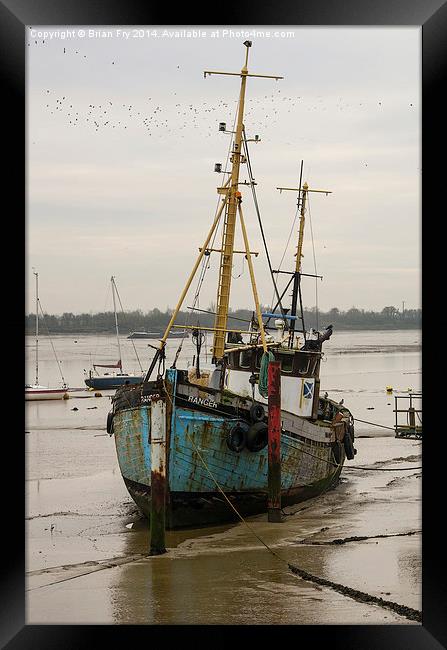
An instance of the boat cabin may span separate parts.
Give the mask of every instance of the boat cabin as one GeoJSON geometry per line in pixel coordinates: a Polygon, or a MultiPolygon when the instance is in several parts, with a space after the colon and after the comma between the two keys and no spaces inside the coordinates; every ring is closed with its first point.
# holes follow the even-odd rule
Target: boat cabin
{"type": "MultiPolygon", "coordinates": [[[[284,348],[275,348],[270,350],[275,355],[275,360],[280,362],[281,366],[281,374],[286,376],[307,378],[318,377],[321,357],[321,352],[317,351],[300,350],[284,348]]],[[[227,368],[231,370],[236,370],[249,372],[255,374],[259,373],[262,357],[264,353],[262,348],[254,350],[250,349],[233,350],[236,346],[232,344],[232,351],[226,354],[227,362],[227,368]]]]}

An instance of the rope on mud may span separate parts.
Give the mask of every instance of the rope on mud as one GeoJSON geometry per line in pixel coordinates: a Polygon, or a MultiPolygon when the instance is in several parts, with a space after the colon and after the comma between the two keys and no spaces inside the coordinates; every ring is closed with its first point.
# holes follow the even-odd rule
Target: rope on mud
{"type": "Polygon", "coordinates": [[[262,544],[276,557],[282,561],[287,562],[282,558],[262,540],[259,536],[243,517],[231,502],[228,498],[209,468],[200,453],[197,447],[187,431],[186,430],[186,434],[193,446],[196,452],[204,466],[210,475],[213,481],[220,492],[238,517],[247,527],[258,540],[262,544]]]}
{"type": "Polygon", "coordinates": [[[341,594],[360,602],[377,605],[383,608],[387,608],[408,619],[422,622],[422,612],[406,606],[401,605],[393,601],[387,601],[383,599],[329,580],[313,575],[302,569],[290,563],[278,554],[266,543],[262,539],[246,521],[227,497],[204,460],[189,433],[186,431],[187,436],[193,445],[198,456],[219,490],[238,517],[247,527],[263,546],[279,560],[287,565],[291,572],[297,575],[303,579],[320,585],[328,587],[341,594]]]}
{"type": "Polygon", "coordinates": [[[420,622],[422,621],[422,612],[406,606],[401,605],[393,601],[389,601],[361,591],[315,576],[300,568],[288,563],[290,570],[303,579],[324,586],[329,587],[335,591],[360,602],[377,605],[383,608],[387,608],[408,619],[420,622]]]}
{"type": "Polygon", "coordinates": [[[355,421],[360,422],[371,425],[380,427],[385,429],[389,429],[390,430],[395,431],[395,429],[396,428],[383,425],[376,423],[365,421],[357,418],[353,418],[354,420],[355,421]]]}
{"type": "Polygon", "coordinates": [[[373,471],[394,471],[392,472],[401,471],[422,470],[422,466],[418,467],[391,468],[376,468],[372,467],[352,466],[347,466],[343,468],[345,469],[358,470],[373,471]]]}
{"type": "MultiPolygon", "coordinates": [[[[422,612],[399,604],[392,601],[387,601],[383,599],[319,577],[315,576],[300,568],[290,563],[273,550],[256,532],[247,522],[231,502],[226,495],[206,463],[194,441],[186,430],[186,435],[192,444],[200,460],[209,474],[218,489],[237,516],[263,546],[273,555],[282,562],[287,565],[290,571],[305,580],[324,586],[331,588],[336,591],[359,602],[363,602],[369,604],[374,604],[389,609],[410,620],[414,620],[420,622],[422,619],[422,612]]],[[[164,382],[166,394],[173,407],[173,402],[164,382]]]]}
{"type": "MultiPolygon", "coordinates": [[[[32,591],[39,589],[86,576],[92,573],[100,571],[105,569],[114,568],[146,558],[147,556],[143,554],[137,554],[130,557],[113,558],[110,560],[104,560],[100,561],[91,569],[77,575],[60,579],[50,583],[28,588],[26,591],[32,591]]],[[[81,566],[86,563],[82,563],[81,565],[63,565],[59,567],[51,567],[46,570],[40,570],[28,573],[28,575],[40,575],[44,573],[49,573],[58,569],[63,569],[72,568],[76,566],[81,566]]]]}

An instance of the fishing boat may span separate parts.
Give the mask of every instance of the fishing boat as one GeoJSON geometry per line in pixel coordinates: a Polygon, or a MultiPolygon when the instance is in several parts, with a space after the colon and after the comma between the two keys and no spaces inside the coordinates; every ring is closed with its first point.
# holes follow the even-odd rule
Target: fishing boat
{"type": "MultiPolygon", "coordinates": [[[[35,279],[36,308],[35,331],[35,384],[25,384],[25,401],[36,400],[45,400],[66,399],[68,398],[67,389],[64,379],[62,375],[63,386],[50,388],[39,383],[39,309],[40,307],[39,294],[38,273],[34,271],[35,279]]],[[[56,355],[55,354],[57,363],[60,371],[60,366],[56,355]]]]}
{"type": "Polygon", "coordinates": [[[111,281],[114,315],[116,336],[119,358],[116,363],[108,364],[93,364],[93,370],[89,370],[88,377],[84,380],[86,385],[91,389],[101,390],[116,389],[124,385],[140,384],[142,382],[143,374],[139,375],[131,374],[123,372],[121,348],[117,313],[116,302],[116,296],[119,297],[114,276],[112,276],[111,281]],[[101,375],[97,372],[96,368],[106,368],[116,370],[116,372],[105,372],[101,375]]]}
{"type": "MultiPolygon", "coordinates": [[[[337,484],[345,459],[355,458],[353,417],[346,407],[320,394],[320,366],[323,344],[332,334],[331,324],[323,331],[307,331],[304,323],[301,294],[301,263],[306,201],[311,189],[305,184],[298,187],[300,222],[296,263],[285,291],[293,283],[292,306],[285,309],[276,282],[277,305],[269,312],[262,312],[254,274],[252,257],[242,207],[240,168],[245,163],[249,178],[248,184],[255,197],[255,183],[251,170],[247,139],[243,121],[246,85],[248,77],[283,78],[269,75],[249,74],[248,67],[250,41],[246,41],[245,63],[239,73],[205,71],[205,75],[228,74],[240,76],[241,81],[235,132],[231,132],[231,167],[227,181],[219,186],[220,206],[142,384],[120,388],[112,399],[112,408],[107,419],[107,431],[114,437],[120,470],[129,493],[144,515],[151,517],[151,500],[159,499],[159,475],[151,469],[152,454],[163,445],[161,467],[166,484],[165,525],[167,529],[214,524],[264,512],[268,509],[268,401],[267,368],[272,359],[280,363],[281,419],[280,453],[281,457],[281,505],[285,506],[319,495],[337,484]],[[196,345],[195,365],[177,368],[178,354],[170,368],[165,369],[167,339],[199,267],[211,252],[220,253],[220,260],[214,328],[180,325],[192,329],[192,340],[196,345]],[[230,291],[233,254],[245,255],[250,273],[255,316],[245,331],[228,328],[230,291]],[[213,333],[212,361],[209,367],[199,367],[200,347],[205,330],[213,333]],[[235,251],[234,236],[238,216],[244,242],[244,251],[235,251]],[[222,246],[215,250],[211,245],[222,217],[222,246]],[[160,439],[159,431],[165,431],[165,438],[160,439]],[[166,405],[159,411],[160,400],[166,405]]],[[[218,130],[226,130],[222,122],[218,130]]]]}

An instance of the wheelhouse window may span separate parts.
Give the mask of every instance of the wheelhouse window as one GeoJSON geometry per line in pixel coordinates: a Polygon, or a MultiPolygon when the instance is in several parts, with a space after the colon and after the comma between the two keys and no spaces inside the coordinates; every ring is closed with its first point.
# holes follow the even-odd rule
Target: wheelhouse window
{"type": "Polygon", "coordinates": [[[318,359],[316,358],[312,358],[310,359],[309,368],[309,374],[313,375],[315,374],[316,366],[318,362],[318,359]]]}
{"type": "Polygon", "coordinates": [[[297,354],[296,357],[296,372],[300,375],[304,375],[308,373],[309,365],[309,361],[310,361],[308,356],[304,354],[297,354]]]}
{"type": "Polygon", "coordinates": [[[250,368],[251,366],[252,353],[251,350],[242,350],[239,354],[239,367],[242,368],[250,368]]]}
{"type": "Polygon", "coordinates": [[[281,354],[278,360],[280,361],[281,365],[281,372],[288,373],[292,373],[293,369],[294,355],[292,354],[281,354]]]}

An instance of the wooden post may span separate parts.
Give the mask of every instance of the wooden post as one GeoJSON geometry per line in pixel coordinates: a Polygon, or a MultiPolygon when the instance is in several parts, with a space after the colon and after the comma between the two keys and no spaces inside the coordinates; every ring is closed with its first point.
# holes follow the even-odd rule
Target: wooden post
{"type": "Polygon", "coordinates": [[[166,553],[165,542],[165,509],[166,481],[166,402],[161,398],[152,401],[151,407],[151,503],[150,526],[150,555],[158,555],[166,553]]]}
{"type": "Polygon", "coordinates": [[[281,381],[280,362],[276,361],[271,361],[268,365],[268,521],[275,523],[281,522],[281,458],[280,454],[281,440],[281,381]]]}
{"type": "Polygon", "coordinates": [[[410,406],[408,410],[409,422],[409,426],[412,431],[415,432],[416,428],[415,415],[415,410],[413,406],[410,406]]]}

